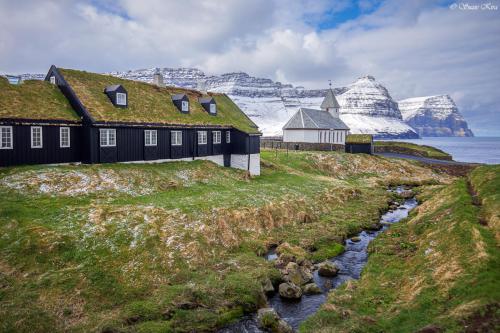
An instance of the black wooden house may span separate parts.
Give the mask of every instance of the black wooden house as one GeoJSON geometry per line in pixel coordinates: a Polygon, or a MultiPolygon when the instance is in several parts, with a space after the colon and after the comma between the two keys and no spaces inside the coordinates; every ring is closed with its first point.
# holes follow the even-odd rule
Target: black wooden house
{"type": "Polygon", "coordinates": [[[203,95],[199,91],[169,87],[161,87],[141,82],[125,80],[110,76],[74,70],[56,68],[52,65],[44,81],[26,81],[18,86],[10,85],[7,80],[0,77],[0,166],[78,162],[87,163],[100,163],[208,159],[222,165],[245,169],[256,175],[260,172],[260,134],[256,125],[224,94],[203,95]],[[20,106],[18,100],[24,98],[20,106]]]}

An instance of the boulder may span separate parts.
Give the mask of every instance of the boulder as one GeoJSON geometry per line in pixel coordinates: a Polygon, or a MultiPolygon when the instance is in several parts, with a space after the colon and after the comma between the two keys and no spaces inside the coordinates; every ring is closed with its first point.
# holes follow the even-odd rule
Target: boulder
{"type": "Polygon", "coordinates": [[[399,196],[405,199],[413,198],[414,194],[412,190],[406,190],[401,192],[400,191],[399,196]]]}
{"type": "Polygon", "coordinates": [[[329,261],[321,262],[318,266],[318,274],[321,276],[328,277],[332,277],[336,276],[339,270],[339,268],[333,263],[329,261]]]}
{"type": "Polygon", "coordinates": [[[389,210],[392,211],[397,209],[398,207],[398,205],[392,204],[390,205],[389,206],[389,210]]]}
{"type": "Polygon", "coordinates": [[[358,236],[354,236],[356,237],[352,237],[351,240],[353,242],[360,242],[361,240],[362,239],[358,236]]]}
{"type": "Polygon", "coordinates": [[[306,295],[321,294],[322,292],[319,286],[315,283],[309,283],[303,286],[303,293],[306,295]]]}
{"type": "Polygon", "coordinates": [[[297,261],[296,260],[296,259],[293,255],[285,253],[280,255],[279,256],[275,262],[275,267],[279,269],[282,269],[286,267],[288,263],[297,261]]]}
{"type": "Polygon", "coordinates": [[[262,289],[265,294],[271,294],[275,292],[274,286],[269,278],[266,278],[262,283],[262,289]]]}
{"type": "Polygon", "coordinates": [[[257,319],[260,328],[273,333],[293,333],[292,327],[282,319],[279,316],[273,308],[263,308],[258,310],[257,319]]]}
{"type": "Polygon", "coordinates": [[[377,231],[381,229],[382,227],[383,226],[379,223],[375,223],[371,225],[366,228],[368,230],[373,231],[377,231]]]}
{"type": "Polygon", "coordinates": [[[289,262],[285,268],[282,272],[284,280],[292,283],[299,286],[305,284],[309,282],[314,278],[311,272],[308,268],[301,266],[294,262],[289,262]]]}
{"type": "Polygon", "coordinates": [[[302,292],[301,288],[294,284],[289,282],[286,282],[279,285],[279,293],[282,298],[291,299],[300,299],[302,296],[302,292]]]}

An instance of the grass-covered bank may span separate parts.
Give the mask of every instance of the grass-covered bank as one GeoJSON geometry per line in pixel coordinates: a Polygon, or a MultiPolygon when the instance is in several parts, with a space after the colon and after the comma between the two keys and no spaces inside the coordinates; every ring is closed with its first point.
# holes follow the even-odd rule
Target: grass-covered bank
{"type": "Polygon", "coordinates": [[[301,332],[415,332],[424,328],[429,332],[492,332],[500,330],[500,259],[499,244],[500,166],[486,166],[475,169],[470,175],[471,191],[466,179],[459,179],[450,185],[427,187],[418,198],[424,201],[407,220],[393,226],[370,245],[370,258],[360,280],[346,285],[332,292],[320,311],[302,325],[301,332]],[[477,194],[477,200],[473,200],[471,192],[477,194]]]}
{"type": "Polygon", "coordinates": [[[261,282],[267,278],[276,279],[276,270],[260,256],[269,244],[288,243],[286,250],[317,261],[338,253],[342,238],[373,223],[387,204],[390,195],[385,191],[387,184],[407,183],[411,184],[447,183],[451,178],[412,162],[351,154],[294,152],[289,154],[264,151],[262,155],[262,176],[249,179],[242,171],[218,167],[206,161],[141,165],[118,164],[110,165],[5,168],[0,171],[0,326],[2,332],[97,332],[104,331],[127,332],[178,332],[209,331],[241,316],[244,312],[253,311],[262,304],[261,282]]]}
{"type": "Polygon", "coordinates": [[[375,152],[382,153],[396,153],[431,158],[435,159],[448,160],[452,160],[452,156],[449,154],[437,148],[431,146],[414,144],[414,143],[403,142],[393,141],[374,141],[374,148],[375,152]]]}

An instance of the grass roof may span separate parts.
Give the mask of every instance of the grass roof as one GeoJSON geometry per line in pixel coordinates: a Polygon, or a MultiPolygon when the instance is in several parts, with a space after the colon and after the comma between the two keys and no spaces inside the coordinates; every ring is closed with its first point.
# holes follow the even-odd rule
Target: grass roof
{"type": "Polygon", "coordinates": [[[351,144],[368,144],[372,142],[373,138],[373,136],[369,134],[348,134],[346,138],[346,143],[351,144]]]}
{"type": "Polygon", "coordinates": [[[59,120],[78,121],[81,120],[71,107],[68,101],[56,86],[45,81],[33,80],[28,80],[18,85],[11,85],[6,78],[0,76],[0,119],[4,118],[13,119],[59,120]]]}
{"type": "Polygon", "coordinates": [[[147,83],[122,79],[107,75],[67,69],[58,69],[71,86],[80,100],[87,110],[96,121],[111,122],[152,123],[179,125],[208,125],[231,126],[247,133],[259,133],[257,127],[230,98],[223,94],[210,93],[214,98],[217,104],[217,115],[213,116],[208,114],[198,101],[202,95],[199,91],[172,87],[160,87],[147,83]],[[121,84],[128,92],[128,108],[115,107],[104,92],[105,87],[115,84],[121,84]],[[187,94],[190,102],[189,114],[181,113],[173,103],[170,96],[181,93],[187,94]]]}

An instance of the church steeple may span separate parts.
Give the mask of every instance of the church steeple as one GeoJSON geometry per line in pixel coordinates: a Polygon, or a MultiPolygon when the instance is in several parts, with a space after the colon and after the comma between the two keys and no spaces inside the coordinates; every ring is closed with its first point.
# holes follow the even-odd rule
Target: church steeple
{"type": "Polygon", "coordinates": [[[339,110],[340,106],[338,102],[335,97],[335,95],[332,88],[331,87],[331,82],[329,79],[329,86],[330,86],[323,101],[321,105],[321,109],[330,113],[333,117],[338,118],[339,118],[339,110]]]}

